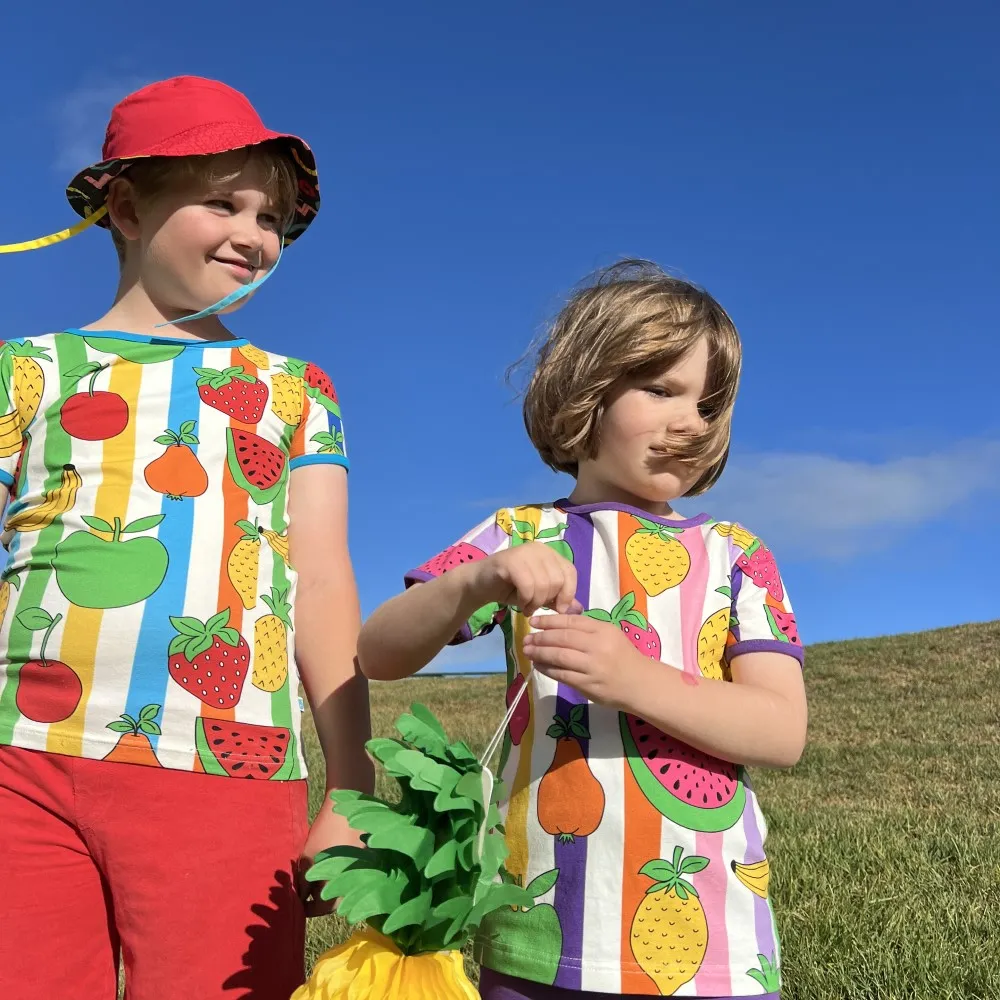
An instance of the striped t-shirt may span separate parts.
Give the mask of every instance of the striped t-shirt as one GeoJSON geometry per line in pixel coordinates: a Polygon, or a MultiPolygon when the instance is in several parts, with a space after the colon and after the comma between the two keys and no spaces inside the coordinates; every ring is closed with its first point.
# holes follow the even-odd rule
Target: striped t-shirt
{"type": "Polygon", "coordinates": [[[304,777],[293,623],[296,575],[288,563],[287,505],[290,470],[310,462],[347,466],[339,405],[331,381],[317,366],[258,349],[242,339],[213,342],[69,329],[57,334],[8,341],[0,346],[0,480],[11,492],[1,535],[9,557],[0,582],[0,745],[236,777],[283,780],[304,777]]]}
{"type": "MultiPolygon", "coordinates": [[[[764,852],[766,825],[744,768],[698,751],[635,716],[591,703],[573,689],[531,670],[521,651],[528,621],[514,609],[491,605],[474,614],[459,639],[470,639],[500,625],[506,639],[508,703],[527,681],[527,689],[506,733],[498,769],[509,795],[503,810],[509,854],[505,877],[527,888],[535,903],[528,909],[495,911],[482,923],[476,957],[489,969],[536,982],[589,992],[707,997],[776,995],[780,987],[778,938],[768,896],[770,868],[764,852]]],[[[529,541],[542,541],[574,561],[578,576],[577,598],[589,615],[619,627],[642,653],[686,674],[731,681],[729,662],[734,656],[759,651],[784,653],[802,662],[802,648],[785,588],[769,549],[739,525],[711,521],[706,514],[685,520],[663,519],[617,504],[578,506],[561,502],[500,510],[457,543],[407,576],[408,584],[429,579],[455,567],[529,541]]]]}

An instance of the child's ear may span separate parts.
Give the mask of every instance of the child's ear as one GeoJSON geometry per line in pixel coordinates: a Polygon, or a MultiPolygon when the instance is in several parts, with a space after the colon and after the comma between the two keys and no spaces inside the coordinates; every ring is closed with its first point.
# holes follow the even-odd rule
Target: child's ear
{"type": "Polygon", "coordinates": [[[134,187],[127,178],[120,177],[112,181],[109,187],[107,200],[108,216],[115,228],[128,240],[138,239],[140,234],[140,227],[138,209],[138,201],[134,187]]]}

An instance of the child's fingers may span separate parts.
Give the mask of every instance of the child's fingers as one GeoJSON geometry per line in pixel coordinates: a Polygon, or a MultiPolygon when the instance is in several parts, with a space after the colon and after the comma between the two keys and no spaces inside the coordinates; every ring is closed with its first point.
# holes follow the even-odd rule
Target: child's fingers
{"type": "Polygon", "coordinates": [[[583,652],[591,651],[593,644],[592,634],[587,631],[550,623],[552,620],[561,618],[565,621],[575,621],[573,617],[553,615],[554,616],[541,616],[548,619],[545,629],[526,635],[524,641],[525,650],[531,649],[532,656],[537,649],[555,647],[583,652]]]}

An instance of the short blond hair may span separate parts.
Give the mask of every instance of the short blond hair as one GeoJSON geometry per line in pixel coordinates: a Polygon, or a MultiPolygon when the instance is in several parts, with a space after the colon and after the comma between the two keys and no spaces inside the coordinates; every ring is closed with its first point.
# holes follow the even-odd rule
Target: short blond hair
{"type": "MultiPolygon", "coordinates": [[[[297,200],[297,181],[293,165],[280,143],[267,142],[225,153],[196,156],[166,157],[152,157],[135,160],[121,176],[132,184],[138,200],[147,203],[167,192],[172,192],[196,185],[217,186],[229,183],[250,166],[260,166],[264,177],[263,190],[275,207],[275,212],[282,220],[282,230],[286,229],[293,218],[297,200]]],[[[110,229],[120,264],[124,264],[127,241],[112,223],[110,229]]]]}
{"type": "Polygon", "coordinates": [[[740,375],[742,354],[738,331],[725,310],[707,291],[685,280],[669,275],[653,262],[629,258],[599,272],[572,295],[529,358],[534,358],[533,370],[524,394],[523,413],[527,433],[544,462],[554,470],[577,476],[580,459],[597,456],[601,423],[610,394],[624,380],[658,375],[678,363],[701,337],[708,340],[709,368],[705,395],[699,406],[707,425],[704,433],[665,442],[669,453],[703,472],[686,495],[703,494],[720,476],[728,459],[732,414],[740,375]]]}

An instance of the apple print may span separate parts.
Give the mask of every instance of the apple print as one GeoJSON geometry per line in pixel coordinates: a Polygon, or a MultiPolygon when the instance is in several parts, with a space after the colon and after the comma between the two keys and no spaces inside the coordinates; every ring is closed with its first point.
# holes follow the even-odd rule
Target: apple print
{"type": "Polygon", "coordinates": [[[96,377],[110,366],[94,362],[88,362],[64,373],[65,377],[78,381],[89,376],[90,381],[87,390],[70,395],[63,404],[60,413],[60,423],[67,434],[78,439],[92,441],[109,439],[121,433],[128,424],[129,412],[125,399],[116,393],[95,390],[96,377]]]}
{"type": "Polygon", "coordinates": [[[52,632],[63,616],[58,613],[54,618],[42,608],[27,608],[16,616],[16,620],[22,627],[32,631],[44,631],[39,658],[24,662],[19,673],[15,701],[19,711],[26,719],[45,724],[60,722],[70,717],[76,709],[82,696],[82,683],[75,671],[64,662],[46,658],[46,648],[52,632]]]}
{"type": "Polygon", "coordinates": [[[164,545],[155,536],[123,540],[122,536],[152,530],[163,520],[164,514],[140,518],[123,526],[121,519],[116,517],[112,525],[99,517],[83,516],[83,520],[93,531],[112,535],[108,540],[88,531],[76,531],[56,545],[54,566],[57,585],[68,601],[79,607],[107,609],[132,605],[144,601],[160,587],[166,575],[168,564],[168,553],[164,545]]]}

